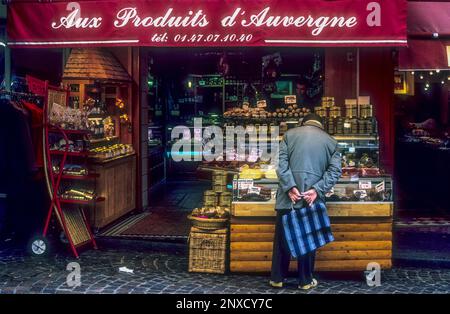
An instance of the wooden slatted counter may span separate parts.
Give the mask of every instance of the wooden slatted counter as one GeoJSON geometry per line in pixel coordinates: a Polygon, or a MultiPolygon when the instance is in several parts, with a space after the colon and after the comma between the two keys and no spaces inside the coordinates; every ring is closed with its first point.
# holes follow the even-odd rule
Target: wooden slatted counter
{"type": "Polygon", "coordinates": [[[135,195],[136,185],[136,154],[130,154],[122,156],[102,162],[96,162],[92,163],[91,168],[100,175],[96,182],[96,191],[99,196],[105,197],[105,202],[100,203],[94,208],[89,213],[91,224],[94,228],[101,228],[113,222],[136,208],[136,199],[135,195]]]}
{"type": "MultiPolygon", "coordinates": [[[[335,241],[318,250],[315,269],[319,271],[364,271],[369,262],[378,262],[384,270],[391,267],[392,251],[392,224],[393,202],[329,202],[327,206],[332,225],[332,230],[335,237],[335,241]]],[[[234,202],[232,206],[232,215],[230,233],[230,272],[270,272],[275,222],[274,202],[234,202]]],[[[295,269],[295,263],[291,263],[290,268],[295,269]]]]}

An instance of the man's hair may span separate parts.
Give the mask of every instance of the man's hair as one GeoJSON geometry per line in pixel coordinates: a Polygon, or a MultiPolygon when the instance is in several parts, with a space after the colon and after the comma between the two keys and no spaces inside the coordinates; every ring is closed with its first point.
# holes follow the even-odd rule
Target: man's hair
{"type": "Polygon", "coordinates": [[[310,113],[304,117],[302,121],[302,125],[303,125],[308,121],[316,121],[323,125],[323,123],[322,118],[318,115],[314,113],[310,113]]]}

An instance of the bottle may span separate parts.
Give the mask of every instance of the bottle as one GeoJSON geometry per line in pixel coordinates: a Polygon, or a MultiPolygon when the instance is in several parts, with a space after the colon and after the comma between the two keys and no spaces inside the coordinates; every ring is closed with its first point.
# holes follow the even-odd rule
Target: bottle
{"type": "Polygon", "coordinates": [[[102,120],[100,122],[100,133],[99,131],[100,135],[99,133],[100,138],[104,138],[105,136],[104,137],[105,133],[104,128],[104,124],[102,120]]]}

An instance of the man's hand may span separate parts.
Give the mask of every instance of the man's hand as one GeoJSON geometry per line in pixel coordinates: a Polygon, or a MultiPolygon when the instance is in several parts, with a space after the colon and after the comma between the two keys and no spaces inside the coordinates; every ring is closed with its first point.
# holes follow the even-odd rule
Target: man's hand
{"type": "Polygon", "coordinates": [[[299,191],[296,187],[294,187],[290,189],[288,193],[289,197],[293,203],[295,203],[299,201],[302,197],[299,191]]]}
{"type": "Polygon", "coordinates": [[[307,191],[306,191],[303,193],[301,193],[301,197],[303,197],[308,204],[309,206],[313,206],[312,205],[317,198],[317,193],[315,189],[311,189],[307,191]]]}

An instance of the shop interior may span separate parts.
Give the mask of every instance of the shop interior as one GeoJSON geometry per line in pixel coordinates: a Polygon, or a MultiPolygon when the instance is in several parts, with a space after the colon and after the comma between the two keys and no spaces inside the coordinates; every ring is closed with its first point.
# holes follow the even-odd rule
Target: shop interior
{"type": "Polygon", "coordinates": [[[399,213],[411,217],[439,217],[448,216],[449,212],[448,193],[450,187],[448,178],[450,174],[448,164],[450,157],[450,133],[449,116],[450,101],[449,94],[450,74],[448,70],[433,69],[433,70],[413,70],[397,72],[395,76],[395,92],[396,146],[396,159],[398,184],[398,205],[399,213]],[[427,185],[430,189],[431,197],[425,197],[427,185]],[[415,176],[414,180],[410,180],[411,175],[415,176]]]}
{"type": "MultiPolygon", "coordinates": [[[[346,83],[340,83],[347,88],[339,91],[340,98],[325,97],[325,50],[308,48],[201,49],[150,49],[149,54],[148,93],[148,172],[149,210],[143,213],[130,217],[103,234],[110,236],[128,236],[150,238],[168,238],[187,237],[191,224],[187,215],[224,203],[224,207],[230,208],[230,201],[268,201],[274,197],[272,191],[276,191],[276,183],[261,186],[261,194],[238,195],[239,191],[233,187],[237,178],[255,180],[261,179],[276,180],[275,168],[269,163],[260,161],[257,151],[254,157],[246,146],[247,159],[243,161],[229,160],[195,161],[195,157],[203,152],[194,149],[180,153],[193,158],[189,161],[174,162],[171,148],[180,138],[171,136],[171,131],[179,124],[189,128],[191,138],[195,133],[193,122],[194,118],[202,117],[203,128],[212,125],[223,126],[252,125],[257,128],[261,127],[279,126],[281,135],[288,129],[299,125],[301,118],[309,112],[316,112],[324,118],[326,130],[341,141],[340,145],[344,155],[344,175],[348,180],[336,188],[337,192],[329,196],[332,201],[388,201],[392,199],[392,182],[379,165],[379,150],[378,127],[370,97],[355,99],[356,91],[355,85],[356,59],[355,49],[349,52],[339,51],[341,58],[328,59],[329,64],[340,63],[337,74],[352,78],[346,83]],[[373,194],[354,192],[358,185],[351,187],[352,178],[360,177],[375,178],[370,184],[373,194]],[[215,186],[218,171],[224,175],[224,184],[215,186]],[[380,190],[375,192],[375,184],[380,190]]],[[[328,82],[334,85],[334,79],[328,82]]]]}
{"type": "MultiPolygon", "coordinates": [[[[260,124],[265,121],[261,117],[272,120],[272,124],[277,125],[282,121],[291,122],[291,126],[298,125],[301,108],[312,110],[315,105],[320,103],[323,91],[323,49],[271,49],[263,48],[241,49],[172,49],[150,49],[149,54],[148,93],[148,130],[149,156],[148,160],[149,216],[130,228],[130,232],[140,233],[147,235],[187,236],[190,225],[187,215],[194,209],[202,206],[205,191],[211,190],[212,164],[201,161],[174,161],[171,150],[172,146],[179,138],[172,139],[171,132],[176,126],[187,126],[194,137],[194,118],[202,118],[202,131],[210,125],[223,126],[232,123],[245,125],[251,123],[260,124]],[[274,118],[268,117],[267,112],[276,112],[276,108],[284,108],[284,98],[288,95],[295,95],[303,106],[295,113],[274,118]],[[237,118],[233,120],[231,115],[244,106],[251,108],[249,115],[254,114],[253,120],[241,121],[237,118]],[[258,101],[263,107],[258,111],[258,101]]],[[[194,159],[203,153],[193,149],[181,153],[194,159]]],[[[218,162],[216,166],[223,166],[226,162],[218,162]]],[[[227,182],[231,184],[231,176],[227,182]]]]}

